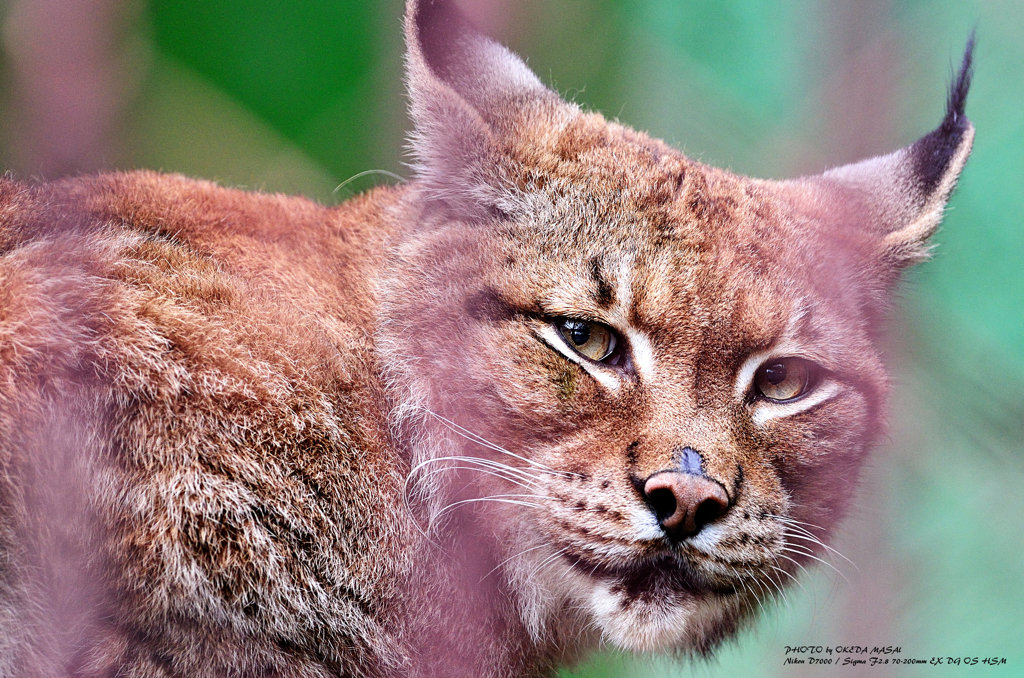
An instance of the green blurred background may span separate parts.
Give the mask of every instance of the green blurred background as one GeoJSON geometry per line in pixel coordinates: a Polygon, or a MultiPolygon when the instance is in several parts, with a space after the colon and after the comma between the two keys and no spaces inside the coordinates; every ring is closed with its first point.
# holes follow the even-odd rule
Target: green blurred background
{"type": "MultiPolygon", "coordinates": [[[[845,579],[820,567],[712,661],[686,662],[602,654],[564,676],[925,676],[979,673],[1024,676],[1024,296],[1024,4],[1016,0],[913,1],[873,0],[766,2],[759,0],[470,0],[461,4],[479,26],[523,54],[541,78],[575,101],[652,133],[704,161],[751,175],[778,177],[808,173],[903,146],[933,128],[942,116],[946,83],[971,28],[978,25],[977,74],[967,109],[978,130],[975,149],[949,210],[933,261],[911,272],[890,335],[890,356],[896,383],[891,433],[866,472],[857,511],[848,519],[836,546],[858,566],[835,560],[845,579]],[[1006,657],[1005,667],[798,668],[783,665],[785,645],[901,645],[904,657],[1006,657]]],[[[95,169],[146,167],[197,175],[235,186],[306,194],[328,204],[393,178],[360,172],[377,168],[407,176],[402,149],[406,123],[401,81],[400,0],[203,0],[9,0],[1,5],[0,163],[23,176],[56,176],[95,169]]]]}

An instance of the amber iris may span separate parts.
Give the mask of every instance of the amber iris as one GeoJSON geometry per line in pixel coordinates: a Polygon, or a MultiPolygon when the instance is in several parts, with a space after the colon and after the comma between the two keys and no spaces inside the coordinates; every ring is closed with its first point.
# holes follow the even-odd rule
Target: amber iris
{"type": "Polygon", "coordinates": [[[600,323],[570,318],[563,318],[556,321],[556,326],[561,336],[572,349],[584,357],[597,362],[601,362],[612,356],[616,349],[617,342],[614,331],[607,326],[600,323]]]}
{"type": "Polygon", "coordinates": [[[757,394],[769,400],[780,402],[793,400],[805,394],[811,388],[813,377],[813,364],[804,359],[792,357],[769,360],[758,369],[754,378],[754,386],[757,394]]]}

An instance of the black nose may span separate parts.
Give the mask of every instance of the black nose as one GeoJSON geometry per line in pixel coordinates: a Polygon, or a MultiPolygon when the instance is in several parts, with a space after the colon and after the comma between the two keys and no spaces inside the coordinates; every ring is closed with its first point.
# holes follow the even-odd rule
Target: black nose
{"type": "Polygon", "coordinates": [[[705,476],[672,470],[658,472],[648,477],[643,486],[644,497],[670,540],[677,541],[696,535],[706,525],[723,515],[729,507],[729,498],[721,485],[705,476]]]}

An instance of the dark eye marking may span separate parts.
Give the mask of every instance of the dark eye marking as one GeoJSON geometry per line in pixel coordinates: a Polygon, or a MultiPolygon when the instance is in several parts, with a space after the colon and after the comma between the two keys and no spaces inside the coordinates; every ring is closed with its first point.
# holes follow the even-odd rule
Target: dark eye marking
{"type": "Polygon", "coordinates": [[[519,313],[518,309],[497,291],[489,287],[484,287],[467,298],[464,303],[464,308],[467,315],[475,320],[496,322],[510,319],[519,313]]]}
{"type": "Polygon", "coordinates": [[[616,298],[614,289],[603,274],[599,258],[595,257],[590,262],[591,273],[596,285],[596,295],[595,300],[600,308],[606,309],[612,306],[616,298]]]}

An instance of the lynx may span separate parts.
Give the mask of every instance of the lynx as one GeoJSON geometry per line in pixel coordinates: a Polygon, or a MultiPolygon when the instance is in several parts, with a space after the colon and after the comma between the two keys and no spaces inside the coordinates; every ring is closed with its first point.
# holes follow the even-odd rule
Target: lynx
{"type": "Polygon", "coordinates": [[[402,185],[377,188],[331,209],[297,197],[242,192],[178,176],[136,171],[31,183],[8,176],[0,180],[0,676],[365,676],[543,676],[603,643],[626,650],[707,653],[824,551],[849,503],[865,454],[883,431],[887,381],[879,350],[880,331],[901,269],[923,259],[971,147],[974,129],[963,114],[972,66],[970,43],[939,128],[900,151],[788,182],[746,178],[695,162],[657,140],[562,100],[509,51],[475,31],[444,1],[409,0],[405,21],[415,177],[402,185]]]}

